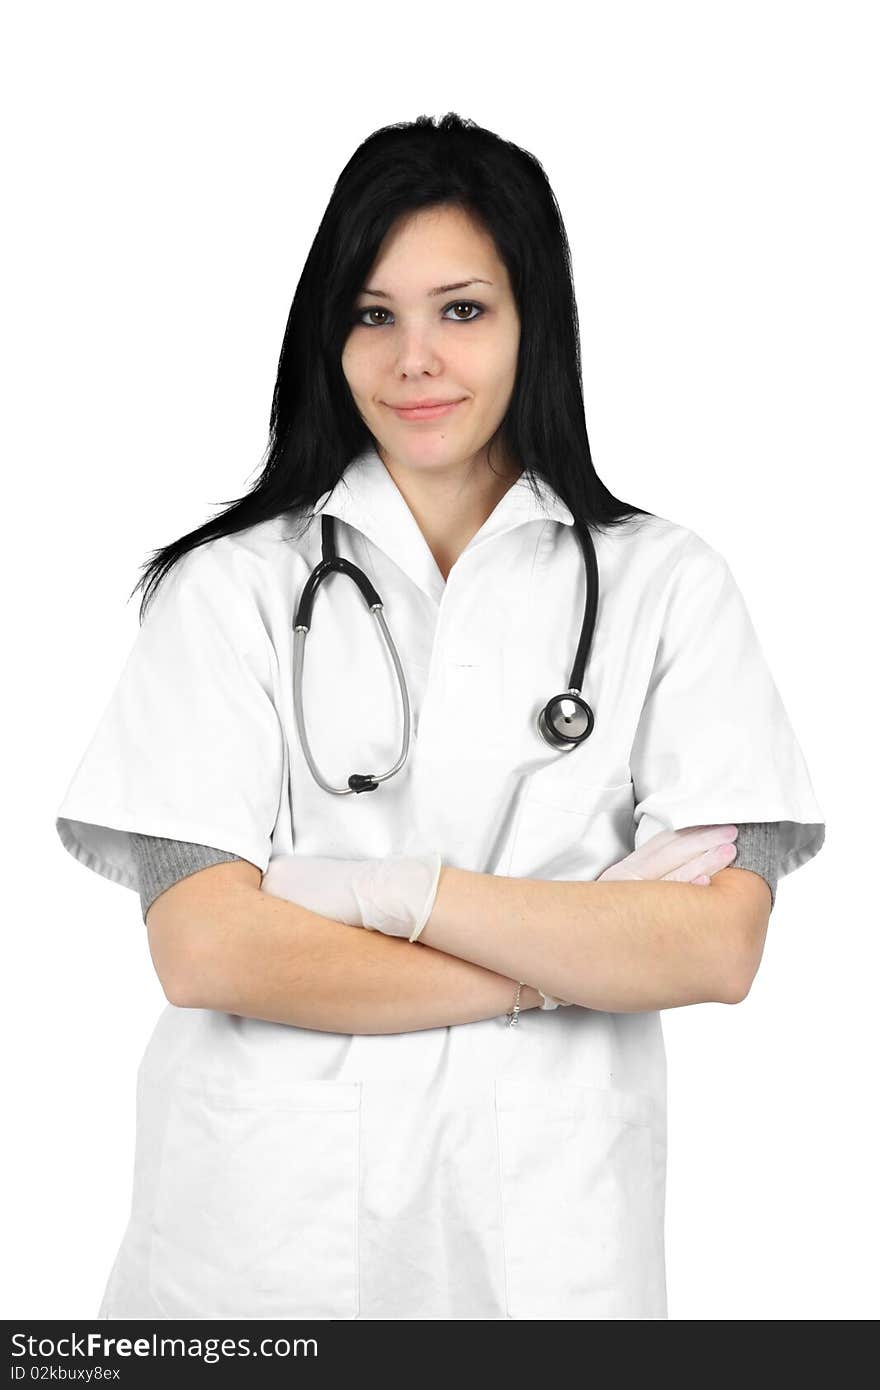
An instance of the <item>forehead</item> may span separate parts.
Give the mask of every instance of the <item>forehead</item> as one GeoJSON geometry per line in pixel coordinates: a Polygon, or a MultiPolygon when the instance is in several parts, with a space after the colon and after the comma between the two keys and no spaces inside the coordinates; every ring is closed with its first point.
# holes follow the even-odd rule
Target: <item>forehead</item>
{"type": "Polygon", "coordinates": [[[484,227],[459,208],[444,206],[420,210],[401,216],[387,232],[379,252],[364,281],[365,286],[377,287],[391,294],[425,294],[444,286],[479,279],[491,283],[473,287],[487,290],[505,288],[507,276],[493,239],[484,227]]]}

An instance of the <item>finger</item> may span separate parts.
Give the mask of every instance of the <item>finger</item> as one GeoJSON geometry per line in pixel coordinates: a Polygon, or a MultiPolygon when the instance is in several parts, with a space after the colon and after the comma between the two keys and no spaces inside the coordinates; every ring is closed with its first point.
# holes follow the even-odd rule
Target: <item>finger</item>
{"type": "Polygon", "coordinates": [[[679,830],[660,832],[645,843],[638,852],[643,858],[640,865],[640,873],[649,878],[661,878],[686,865],[702,853],[733,842],[737,838],[738,830],[737,825],[687,827],[679,830]]]}
{"type": "Polygon", "coordinates": [[[663,877],[669,881],[690,882],[701,876],[711,876],[732,863],[737,853],[735,844],[725,844],[714,847],[697,856],[687,864],[672,871],[663,877]]]}

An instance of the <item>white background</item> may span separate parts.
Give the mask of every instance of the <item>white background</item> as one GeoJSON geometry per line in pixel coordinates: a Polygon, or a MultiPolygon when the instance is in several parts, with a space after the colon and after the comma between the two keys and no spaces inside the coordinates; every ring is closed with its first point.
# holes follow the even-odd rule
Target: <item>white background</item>
{"type": "Polygon", "coordinates": [[[293,4],[99,3],[8,5],[0,86],[4,120],[3,385],[5,749],[3,1317],[94,1317],[127,1217],[131,1191],[135,1069],[163,1004],[135,894],[88,872],[61,848],[53,816],[136,637],[139,568],[154,548],[195,527],[253,482],[265,445],[278,353],[295,284],[337,174],[361,140],[379,125],[454,109],[535,152],[548,172],[570,234],[581,320],[587,421],[596,469],[615,494],[692,528],[725,555],[744,594],[829,824],[821,855],[781,884],[759,976],[744,1003],[667,1010],[670,1143],[667,1214],[669,1309],[672,1319],[863,1319],[877,1317],[877,912],[871,832],[876,804],[878,359],[876,6],[851,3],[632,3],[543,7],[504,5],[321,7],[319,19],[293,4]]]}

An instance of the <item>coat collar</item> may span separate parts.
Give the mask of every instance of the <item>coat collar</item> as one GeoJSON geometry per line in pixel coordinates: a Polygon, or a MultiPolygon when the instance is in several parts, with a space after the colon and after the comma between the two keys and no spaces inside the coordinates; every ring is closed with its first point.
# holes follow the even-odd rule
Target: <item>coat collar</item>
{"type": "MultiPolygon", "coordinates": [[[[439,604],[445,587],[445,582],[420,527],[398,487],[371,443],[349,463],[336,485],[316,500],[313,515],[330,514],[356,528],[381,549],[421,588],[439,604]]],[[[551,520],[573,525],[573,514],[548,482],[536,476],[541,501],[534,496],[525,475],[521,475],[504,495],[462,553],[467,553],[489,540],[527,522],[551,520]]]]}

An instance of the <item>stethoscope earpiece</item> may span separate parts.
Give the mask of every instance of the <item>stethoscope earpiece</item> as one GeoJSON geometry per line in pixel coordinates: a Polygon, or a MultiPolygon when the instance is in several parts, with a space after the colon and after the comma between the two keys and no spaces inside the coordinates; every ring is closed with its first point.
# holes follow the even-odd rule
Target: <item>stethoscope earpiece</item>
{"type": "Polygon", "coordinates": [[[594,726],[594,716],[591,708],[576,691],[569,691],[553,697],[540,712],[537,719],[538,730],[546,742],[556,748],[571,748],[577,746],[589,736],[594,726]]]}

